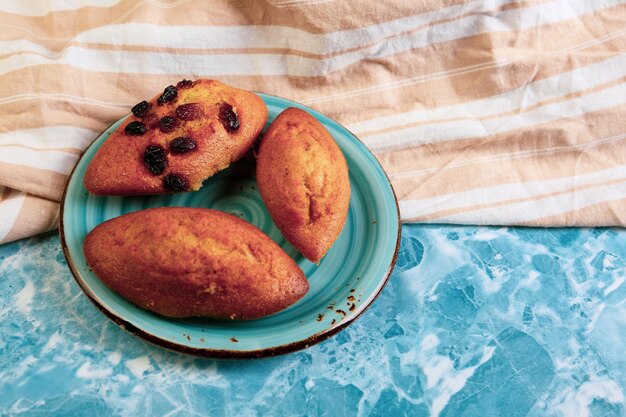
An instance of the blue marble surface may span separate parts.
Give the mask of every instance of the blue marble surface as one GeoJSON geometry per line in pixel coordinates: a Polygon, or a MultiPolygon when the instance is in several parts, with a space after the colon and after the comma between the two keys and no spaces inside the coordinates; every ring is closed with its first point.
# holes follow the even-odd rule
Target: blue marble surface
{"type": "Polygon", "coordinates": [[[402,247],[395,272],[379,299],[359,320],[335,337],[305,351],[269,359],[250,361],[211,361],[169,352],[133,337],[106,318],[84,296],[67,269],[57,236],[49,235],[0,246],[0,416],[271,416],[275,415],[312,416],[625,416],[626,412],[626,230],[609,229],[531,229],[404,225],[402,247]]]}

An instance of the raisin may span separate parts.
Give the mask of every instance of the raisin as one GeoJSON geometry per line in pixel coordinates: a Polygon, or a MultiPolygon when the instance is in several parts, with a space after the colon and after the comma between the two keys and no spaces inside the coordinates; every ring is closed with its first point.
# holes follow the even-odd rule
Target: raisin
{"type": "Polygon", "coordinates": [[[138,121],[134,121],[125,126],[125,133],[132,136],[140,136],[144,134],[148,129],[144,123],[138,121]]]}
{"type": "Polygon", "coordinates": [[[141,102],[132,107],[132,114],[139,118],[143,118],[149,111],[151,107],[150,103],[145,100],[141,102]]]}
{"type": "Polygon", "coordinates": [[[223,103],[220,108],[219,115],[219,119],[222,124],[227,131],[230,132],[236,131],[239,127],[239,121],[236,114],[234,113],[231,105],[227,103],[223,103]]]}
{"type": "Polygon", "coordinates": [[[158,116],[153,113],[149,113],[143,118],[143,122],[151,129],[159,128],[160,126],[160,120],[158,116]]]}
{"type": "Polygon", "coordinates": [[[161,132],[166,133],[172,132],[176,127],[177,123],[176,119],[170,116],[166,116],[160,119],[160,128],[161,132]]]}
{"type": "Polygon", "coordinates": [[[187,137],[178,137],[171,141],[169,147],[171,152],[175,154],[181,154],[186,153],[195,149],[197,145],[194,139],[187,137]]]}
{"type": "Polygon", "coordinates": [[[177,98],[178,93],[176,87],[172,85],[170,85],[164,89],[164,91],[157,101],[159,105],[163,105],[165,103],[169,103],[173,101],[177,98]]]}
{"type": "Polygon", "coordinates": [[[176,109],[176,116],[182,120],[189,121],[197,119],[203,116],[203,110],[201,105],[197,103],[187,103],[189,104],[184,104],[180,106],[176,109]]]}
{"type": "Polygon", "coordinates": [[[188,182],[186,177],[182,175],[178,174],[169,174],[164,177],[163,183],[165,188],[169,190],[178,192],[183,191],[187,191],[189,188],[188,182]]]}
{"type": "Polygon", "coordinates": [[[183,79],[183,80],[177,83],[177,87],[180,88],[190,88],[194,85],[194,81],[183,79]]]}
{"type": "Polygon", "coordinates": [[[153,175],[160,175],[165,169],[167,165],[167,160],[164,149],[160,146],[156,145],[150,145],[145,149],[144,156],[144,161],[147,167],[153,175]]]}

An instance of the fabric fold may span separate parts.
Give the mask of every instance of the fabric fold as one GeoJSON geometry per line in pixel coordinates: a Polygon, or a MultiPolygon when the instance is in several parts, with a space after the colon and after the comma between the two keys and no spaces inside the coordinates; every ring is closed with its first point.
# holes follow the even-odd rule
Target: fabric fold
{"type": "Polygon", "coordinates": [[[305,0],[209,3],[199,0],[187,0],[170,3],[112,0],[104,2],[52,3],[23,8],[18,1],[0,3],[0,116],[0,243],[36,234],[55,227],[59,204],[68,175],[84,150],[105,128],[130,111],[131,106],[181,79],[214,78],[237,87],[280,96],[308,105],[345,125],[377,156],[396,190],[404,222],[545,226],[626,226],[626,0],[472,1],[453,0],[416,2],[402,1],[375,4],[369,1],[305,0]]]}
{"type": "Polygon", "coordinates": [[[37,234],[56,229],[58,226],[59,212],[59,203],[9,188],[0,186],[0,213],[2,213],[2,220],[0,223],[0,243],[8,242],[32,236],[37,234]]]}

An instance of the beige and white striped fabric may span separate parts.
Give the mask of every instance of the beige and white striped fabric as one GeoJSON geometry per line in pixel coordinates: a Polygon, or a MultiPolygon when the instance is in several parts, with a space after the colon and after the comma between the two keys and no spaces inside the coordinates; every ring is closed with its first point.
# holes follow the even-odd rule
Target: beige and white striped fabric
{"type": "Polygon", "coordinates": [[[497,0],[475,1],[441,0],[378,2],[367,0],[268,0],[264,1],[144,0],[7,0],[0,3],[0,243],[54,228],[64,183],[81,152],[105,127],[129,111],[131,106],[183,78],[215,78],[238,87],[275,94],[312,106],[347,126],[375,153],[388,173],[397,192],[404,221],[545,226],[626,225],[626,0],[497,0]]]}

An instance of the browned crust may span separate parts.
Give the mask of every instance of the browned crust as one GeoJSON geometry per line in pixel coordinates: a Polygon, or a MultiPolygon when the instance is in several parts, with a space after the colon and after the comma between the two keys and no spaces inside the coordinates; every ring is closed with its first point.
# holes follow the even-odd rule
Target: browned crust
{"type": "Polygon", "coordinates": [[[86,170],[84,184],[89,192],[99,195],[146,195],[172,192],[163,188],[163,178],[170,173],[184,176],[188,180],[189,190],[198,190],[204,180],[242,157],[253,144],[267,121],[268,111],[262,99],[253,93],[231,87],[214,80],[196,80],[192,88],[177,88],[178,95],[175,101],[159,105],[157,100],[161,93],[150,100],[151,108],[147,116],[139,118],[131,114],[110,136],[100,148],[86,170]],[[159,145],[167,152],[167,168],[157,176],[150,172],[143,158],[145,150],[150,145],[159,145]],[[177,137],[192,137],[197,144],[196,150],[183,154],[174,154],[169,151],[169,143],[177,137]],[[239,121],[238,130],[228,132],[219,119],[220,108],[225,103],[231,106],[239,121]],[[180,105],[196,103],[202,111],[203,116],[195,120],[183,120],[177,117],[176,110],[180,105]],[[144,123],[150,129],[141,136],[131,136],[125,133],[126,125],[136,121],[144,123]],[[174,117],[177,121],[176,129],[168,133],[161,132],[158,121],[165,116],[174,117]]]}
{"type": "Polygon", "coordinates": [[[288,108],[275,119],[261,141],[257,161],[257,181],[261,195],[272,218],[287,240],[295,246],[305,257],[313,262],[319,262],[331,247],[345,224],[350,198],[350,186],[346,161],[341,151],[327,130],[312,116],[299,108],[288,108]]]}
{"type": "Polygon", "coordinates": [[[206,317],[230,319],[253,319],[263,317],[284,309],[304,296],[309,288],[306,278],[295,262],[275,243],[256,227],[230,214],[210,209],[183,207],[159,207],[129,213],[100,224],[87,235],[83,248],[87,262],[97,276],[111,289],[142,308],[170,317],[206,317]]]}

